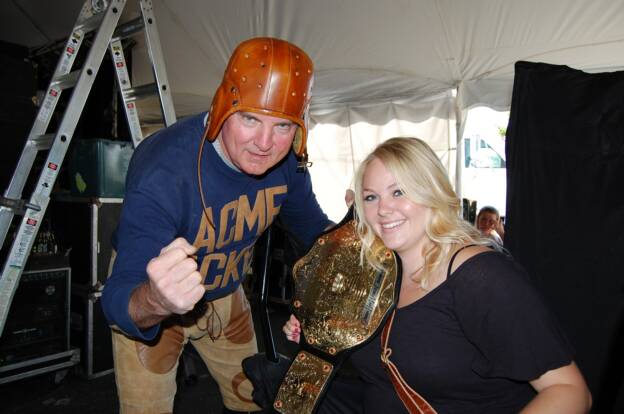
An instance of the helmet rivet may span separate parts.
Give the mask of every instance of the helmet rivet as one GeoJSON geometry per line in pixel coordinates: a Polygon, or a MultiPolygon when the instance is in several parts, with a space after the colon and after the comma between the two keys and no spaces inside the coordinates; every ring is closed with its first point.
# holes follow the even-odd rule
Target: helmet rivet
{"type": "Polygon", "coordinates": [[[264,45],[263,49],[266,50],[268,50],[268,46],[266,45],[264,45]]]}
{"type": "Polygon", "coordinates": [[[291,94],[292,96],[296,96],[296,92],[292,92],[291,94]]]}
{"type": "Polygon", "coordinates": [[[241,79],[242,82],[246,82],[247,79],[246,76],[243,76],[241,79]]]}
{"type": "Polygon", "coordinates": [[[299,55],[295,55],[295,58],[298,59],[300,58],[299,55]]]}
{"type": "Polygon", "coordinates": [[[239,70],[237,68],[233,68],[233,72],[237,73],[236,72],[239,70]]]}
{"type": "Polygon", "coordinates": [[[249,58],[249,54],[247,53],[245,53],[244,57],[247,58],[249,58]]]}
{"type": "Polygon", "coordinates": [[[265,67],[267,65],[263,62],[261,62],[260,65],[261,67],[265,67]]]}
{"type": "Polygon", "coordinates": [[[307,71],[310,75],[311,71],[309,68],[307,71]]]}
{"type": "Polygon", "coordinates": [[[257,88],[260,88],[258,89],[262,88],[262,84],[260,83],[258,83],[257,86],[257,88]]]}
{"type": "Polygon", "coordinates": [[[304,92],[303,95],[305,98],[307,95],[307,93],[304,92]]]}
{"type": "Polygon", "coordinates": [[[297,70],[295,73],[296,76],[299,76],[300,74],[297,70]]]}

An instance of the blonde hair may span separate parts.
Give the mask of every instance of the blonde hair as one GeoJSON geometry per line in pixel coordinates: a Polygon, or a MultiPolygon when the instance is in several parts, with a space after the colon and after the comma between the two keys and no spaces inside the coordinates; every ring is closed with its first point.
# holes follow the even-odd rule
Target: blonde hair
{"type": "Polygon", "coordinates": [[[425,224],[425,233],[430,242],[429,247],[423,254],[425,262],[420,280],[422,288],[426,287],[428,277],[434,269],[446,261],[452,251],[461,246],[468,244],[486,245],[491,243],[480,232],[460,217],[460,202],[449,181],[446,170],[432,149],[423,141],[417,138],[391,138],[376,147],[359,166],[354,179],[355,193],[355,204],[357,231],[362,241],[361,260],[365,259],[373,268],[379,268],[380,264],[376,259],[372,249],[376,236],[370,224],[366,222],[363,207],[363,179],[367,168],[373,159],[379,159],[395,179],[398,186],[406,197],[411,201],[429,208],[431,212],[425,224]]]}

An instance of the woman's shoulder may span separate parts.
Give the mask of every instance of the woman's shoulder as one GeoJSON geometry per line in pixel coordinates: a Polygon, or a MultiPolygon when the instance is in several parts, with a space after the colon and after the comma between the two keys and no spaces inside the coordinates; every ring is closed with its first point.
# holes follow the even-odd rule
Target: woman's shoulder
{"type": "Polygon", "coordinates": [[[449,279],[464,278],[468,276],[477,274],[481,278],[487,278],[493,275],[508,274],[513,274],[520,275],[523,280],[526,276],[526,270],[518,263],[517,263],[509,253],[494,246],[482,245],[473,245],[461,248],[452,253],[447,273],[449,279]]]}
{"type": "Polygon", "coordinates": [[[449,278],[453,286],[457,289],[476,291],[484,289],[489,291],[522,289],[529,288],[531,284],[526,270],[507,253],[487,246],[469,246],[458,252],[450,267],[449,278]]]}
{"type": "Polygon", "coordinates": [[[451,255],[449,266],[449,275],[454,274],[457,270],[461,268],[464,263],[476,260],[483,260],[483,257],[495,252],[497,251],[486,245],[467,245],[455,250],[451,255]]]}

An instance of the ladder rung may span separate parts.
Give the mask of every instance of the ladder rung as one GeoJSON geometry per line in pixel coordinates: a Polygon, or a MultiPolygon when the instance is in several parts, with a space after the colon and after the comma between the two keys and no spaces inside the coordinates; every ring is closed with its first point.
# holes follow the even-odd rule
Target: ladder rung
{"type": "Polygon", "coordinates": [[[75,86],[78,81],[81,71],[77,70],[64,75],[62,75],[52,80],[50,86],[58,86],[64,90],[75,86]]]}
{"type": "Polygon", "coordinates": [[[23,215],[27,208],[37,211],[41,211],[41,207],[30,203],[25,200],[21,199],[13,199],[6,197],[0,196],[0,206],[5,207],[12,210],[14,214],[23,215]]]}
{"type": "Polygon", "coordinates": [[[83,31],[85,34],[98,28],[101,22],[104,17],[105,13],[97,13],[85,20],[74,28],[74,31],[83,31]]]}
{"type": "Polygon", "coordinates": [[[144,29],[144,23],[142,17],[138,17],[134,19],[118,26],[113,35],[111,42],[124,39],[129,37],[140,31],[144,29]]]}
{"type": "Polygon", "coordinates": [[[142,85],[124,90],[124,96],[127,102],[131,102],[140,99],[157,94],[158,92],[158,87],[157,83],[152,83],[150,84],[142,85]]]}
{"type": "Polygon", "coordinates": [[[47,150],[51,148],[53,142],[55,137],[55,133],[45,134],[36,136],[29,139],[29,144],[34,146],[38,150],[47,150]]]}

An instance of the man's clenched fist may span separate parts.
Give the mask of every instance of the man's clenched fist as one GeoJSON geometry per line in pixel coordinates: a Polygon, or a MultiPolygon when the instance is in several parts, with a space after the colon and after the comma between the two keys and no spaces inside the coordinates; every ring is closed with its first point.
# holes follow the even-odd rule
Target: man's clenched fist
{"type": "Polygon", "coordinates": [[[205,292],[202,277],[197,269],[197,261],[190,256],[196,252],[196,248],[190,244],[183,238],[178,238],[162,249],[159,256],[151,260],[147,266],[147,273],[149,278],[150,302],[157,307],[162,308],[163,313],[169,313],[183,314],[193,309],[194,305],[201,299],[205,292]]]}

